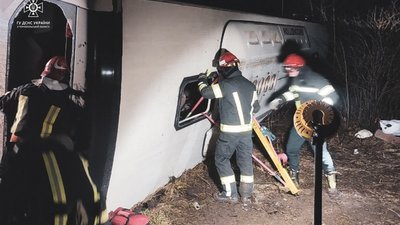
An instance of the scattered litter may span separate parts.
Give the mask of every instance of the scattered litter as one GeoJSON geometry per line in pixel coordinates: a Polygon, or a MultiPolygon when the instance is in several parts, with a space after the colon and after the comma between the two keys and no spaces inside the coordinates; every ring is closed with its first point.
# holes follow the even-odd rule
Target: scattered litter
{"type": "Polygon", "coordinates": [[[198,202],[194,202],[193,205],[196,210],[199,210],[201,207],[198,202]]]}
{"type": "Polygon", "coordinates": [[[390,135],[400,136],[400,120],[380,120],[380,125],[382,129],[382,132],[386,134],[392,134],[390,135]]]}
{"type": "Polygon", "coordinates": [[[353,153],[354,155],[359,154],[359,153],[358,149],[354,149],[353,153]]]}
{"type": "Polygon", "coordinates": [[[359,131],[355,134],[356,139],[357,138],[363,139],[371,137],[374,135],[368,130],[364,129],[359,131]]]}

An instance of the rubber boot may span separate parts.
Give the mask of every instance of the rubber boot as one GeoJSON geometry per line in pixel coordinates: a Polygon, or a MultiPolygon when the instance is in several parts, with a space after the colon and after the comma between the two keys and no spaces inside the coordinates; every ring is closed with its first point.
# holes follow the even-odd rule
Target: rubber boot
{"type": "Polygon", "coordinates": [[[251,200],[251,198],[254,186],[254,183],[250,183],[240,182],[239,191],[239,192],[241,196],[241,200],[244,206],[246,206],[252,203],[251,200]]]}
{"type": "Polygon", "coordinates": [[[236,183],[230,183],[230,187],[226,188],[223,184],[223,189],[225,189],[221,192],[217,193],[214,194],[214,199],[219,202],[237,203],[238,201],[238,194],[237,190],[236,183]],[[229,191],[227,191],[228,188],[231,190],[229,191]]]}
{"type": "Polygon", "coordinates": [[[293,182],[298,189],[299,187],[299,171],[297,171],[290,169],[289,172],[290,177],[293,182]]]}
{"type": "Polygon", "coordinates": [[[337,198],[339,195],[339,193],[336,187],[336,171],[332,171],[325,175],[327,179],[328,185],[328,193],[329,197],[333,198],[337,198]]]}

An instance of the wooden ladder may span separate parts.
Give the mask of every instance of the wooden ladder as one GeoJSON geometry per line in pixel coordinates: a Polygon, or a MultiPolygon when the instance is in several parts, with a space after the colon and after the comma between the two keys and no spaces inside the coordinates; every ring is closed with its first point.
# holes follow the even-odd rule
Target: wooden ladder
{"type": "Polygon", "coordinates": [[[266,137],[262,134],[261,127],[257,120],[253,117],[253,129],[272,161],[281,176],[285,182],[285,187],[289,189],[289,191],[293,194],[298,194],[299,191],[290,177],[286,169],[282,166],[281,162],[272,145],[270,139],[266,137]]]}

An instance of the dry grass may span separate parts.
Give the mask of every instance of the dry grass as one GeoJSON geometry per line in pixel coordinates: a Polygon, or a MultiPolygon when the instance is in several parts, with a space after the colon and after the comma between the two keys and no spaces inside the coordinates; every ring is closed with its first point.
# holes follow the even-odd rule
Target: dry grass
{"type": "MultiPolygon", "coordinates": [[[[213,164],[206,161],[187,171],[180,178],[172,178],[168,184],[136,207],[141,209],[151,220],[151,224],[164,225],[221,224],[220,217],[230,224],[292,224],[297,221],[308,221],[309,217],[304,211],[304,204],[311,205],[313,200],[312,196],[314,185],[314,166],[312,153],[303,148],[301,164],[302,172],[300,179],[302,190],[299,197],[293,197],[276,180],[260,167],[254,163],[255,183],[255,189],[253,194],[255,205],[246,212],[240,206],[222,205],[215,202],[211,195],[217,191],[216,184],[211,177],[210,168],[213,164]],[[200,208],[196,209],[194,203],[200,208]],[[269,222],[264,222],[267,217],[269,222]]],[[[346,225],[360,223],[367,224],[380,224],[395,225],[400,221],[400,193],[398,189],[400,168],[398,162],[400,155],[400,149],[375,137],[364,139],[357,139],[353,136],[360,128],[354,127],[350,129],[341,129],[337,134],[328,140],[331,153],[339,172],[338,182],[339,190],[347,196],[333,205],[328,201],[323,204],[329,209],[332,215],[325,216],[326,224],[341,224],[346,225]],[[359,154],[352,154],[357,147],[359,154]],[[355,215],[354,210],[358,211],[355,215]]],[[[286,142],[281,140],[289,128],[293,109],[288,105],[281,109],[280,113],[273,114],[264,122],[279,139],[274,142],[275,146],[286,142]]],[[[259,151],[252,152],[268,166],[268,161],[259,151]]],[[[324,189],[327,183],[323,183],[324,189]]]]}

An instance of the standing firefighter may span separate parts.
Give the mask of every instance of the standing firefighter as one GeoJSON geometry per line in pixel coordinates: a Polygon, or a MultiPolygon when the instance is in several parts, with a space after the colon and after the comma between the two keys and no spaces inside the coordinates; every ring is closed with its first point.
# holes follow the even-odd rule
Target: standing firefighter
{"type": "Polygon", "coordinates": [[[70,100],[70,95],[75,92],[69,86],[69,68],[63,56],[53,56],[47,63],[41,75],[41,78],[15,88],[0,97],[0,110],[7,113],[7,121],[14,121],[10,130],[11,136],[7,145],[7,151],[3,156],[1,163],[2,170],[0,176],[2,177],[6,171],[8,162],[18,151],[18,147],[21,143],[35,140],[47,137],[53,134],[63,133],[72,137],[76,136],[75,134],[77,123],[81,116],[82,108],[70,100]]]}
{"type": "Polygon", "coordinates": [[[69,87],[70,74],[69,69],[64,56],[53,56],[47,63],[41,75],[41,78],[17,87],[0,97],[0,111],[12,111],[11,108],[17,108],[15,118],[7,118],[14,121],[10,130],[11,136],[9,141],[14,144],[14,151],[16,152],[19,144],[45,138],[51,135],[61,134],[66,134],[73,138],[77,137],[76,132],[80,130],[77,127],[82,114],[82,106],[71,100],[70,96],[80,93],[69,87]]]}
{"type": "Polygon", "coordinates": [[[220,49],[217,53],[212,65],[217,67],[218,72],[224,79],[215,84],[209,85],[207,81],[207,75],[202,73],[199,77],[199,89],[203,97],[210,99],[218,98],[218,102],[220,118],[220,134],[216,145],[215,156],[215,162],[217,170],[219,174],[222,186],[222,192],[214,194],[216,201],[237,203],[239,198],[234,172],[231,167],[230,159],[236,150],[236,158],[237,164],[240,170],[240,181],[239,192],[243,203],[247,204],[251,202],[251,198],[254,182],[252,160],[252,151],[253,147],[252,138],[252,120],[253,112],[259,111],[259,105],[255,85],[244,77],[238,67],[239,59],[226,49],[220,49]]]}
{"type": "Polygon", "coordinates": [[[18,107],[14,122],[11,128],[11,134],[10,142],[18,144],[48,137],[52,135],[61,133],[71,135],[75,132],[76,120],[80,113],[80,107],[73,103],[70,98],[73,91],[68,85],[70,77],[68,66],[64,57],[60,56],[54,56],[47,62],[39,80],[35,80],[31,83],[20,86],[5,94],[1,99],[2,108],[5,108],[9,102],[18,101],[18,107]]]}
{"type": "Polygon", "coordinates": [[[98,191],[89,174],[88,163],[80,153],[84,150],[77,144],[78,132],[83,130],[78,128],[83,109],[71,99],[71,95],[78,93],[69,87],[70,73],[64,56],[54,56],[47,62],[39,80],[35,80],[31,83],[17,87],[0,98],[1,110],[6,110],[10,107],[17,107],[15,118],[11,130],[10,142],[14,144],[13,150],[6,155],[15,154],[12,158],[7,157],[8,169],[1,184],[0,197],[0,224],[14,225],[21,224],[35,224],[39,225],[52,224],[100,224],[102,208],[98,191]]]}
{"type": "MultiPolygon", "coordinates": [[[[288,90],[281,90],[274,94],[274,96],[279,96],[269,103],[272,109],[276,109],[281,102],[294,101],[297,108],[303,103],[309,100],[320,100],[330,105],[334,105],[338,101],[339,97],[334,88],[323,76],[313,71],[307,66],[305,64],[305,60],[300,56],[296,54],[289,54],[286,58],[283,63],[284,68],[286,72],[291,80],[291,83],[288,90]]],[[[290,174],[292,179],[297,186],[299,185],[299,165],[300,151],[302,146],[306,141],[296,131],[293,126],[290,131],[286,148],[286,152],[289,160],[290,174]]],[[[336,170],[331,156],[328,150],[326,141],[324,142],[322,148],[322,157],[323,169],[329,185],[328,193],[335,196],[337,195],[336,182],[336,170]]]]}

